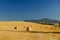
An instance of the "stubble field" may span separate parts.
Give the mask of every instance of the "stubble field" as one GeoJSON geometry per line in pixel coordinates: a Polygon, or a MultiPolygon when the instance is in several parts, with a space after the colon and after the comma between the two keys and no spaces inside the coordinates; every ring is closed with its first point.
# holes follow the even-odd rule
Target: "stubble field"
{"type": "Polygon", "coordinates": [[[43,26],[42,24],[35,24],[35,23],[26,23],[26,22],[0,22],[0,40],[60,40],[60,33],[51,33],[51,31],[50,31],[50,33],[46,33],[46,31],[48,31],[48,30],[52,30],[52,32],[53,32],[53,30],[56,30],[59,31],[60,29],[59,28],[55,28],[50,26],[50,25],[45,25],[43,26]],[[45,32],[45,33],[39,32],[37,33],[37,32],[30,32],[26,30],[27,27],[31,27],[30,31],[42,31],[45,32]],[[14,29],[14,27],[17,27],[17,29],[14,29]],[[51,28],[54,28],[54,29],[51,29],[51,28]],[[47,28],[45,29],[45,28],[47,28]],[[47,27],[48,27],[48,28],[47,27]],[[58,30],[57,29],[58,29],[58,30]]]}

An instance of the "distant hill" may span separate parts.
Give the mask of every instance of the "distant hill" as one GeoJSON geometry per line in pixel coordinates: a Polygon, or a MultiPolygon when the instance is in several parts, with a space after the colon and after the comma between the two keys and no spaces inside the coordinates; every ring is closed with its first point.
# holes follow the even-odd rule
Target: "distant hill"
{"type": "Polygon", "coordinates": [[[23,20],[27,22],[31,22],[40,23],[51,24],[59,23],[60,21],[56,20],[49,19],[47,18],[42,18],[44,19],[34,20],[23,20]]]}

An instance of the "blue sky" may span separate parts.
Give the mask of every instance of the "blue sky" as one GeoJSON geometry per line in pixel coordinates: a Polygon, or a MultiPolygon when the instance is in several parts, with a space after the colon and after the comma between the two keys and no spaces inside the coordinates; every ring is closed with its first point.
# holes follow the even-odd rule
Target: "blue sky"
{"type": "Polygon", "coordinates": [[[60,20],[60,0],[0,0],[0,20],[20,20],[31,19],[29,20],[34,19],[48,18],[53,19],[60,20]]]}

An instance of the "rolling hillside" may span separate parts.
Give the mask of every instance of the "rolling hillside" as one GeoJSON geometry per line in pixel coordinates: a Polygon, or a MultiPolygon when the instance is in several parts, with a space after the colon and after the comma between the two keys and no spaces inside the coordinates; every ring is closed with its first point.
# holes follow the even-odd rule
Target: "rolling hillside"
{"type": "Polygon", "coordinates": [[[0,22],[0,40],[60,40],[60,33],[60,28],[52,26],[53,25],[46,25],[40,24],[29,22],[21,22],[23,21],[18,22],[14,21],[16,22],[0,22]],[[43,32],[59,32],[59,33],[41,33],[43,32]],[[29,31],[25,30],[27,29],[28,26],[30,28],[31,26],[31,30],[29,31]],[[29,32],[31,31],[43,31],[38,33],[34,32],[29,32]],[[18,28],[15,28],[16,27],[18,28]]]}

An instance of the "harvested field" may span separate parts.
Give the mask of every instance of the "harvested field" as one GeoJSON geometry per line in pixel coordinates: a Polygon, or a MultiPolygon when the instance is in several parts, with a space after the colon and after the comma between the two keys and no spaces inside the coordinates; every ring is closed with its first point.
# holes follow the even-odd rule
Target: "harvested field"
{"type": "Polygon", "coordinates": [[[0,31],[0,40],[60,40],[60,34],[58,33],[59,34],[53,33],[33,33],[27,32],[23,32],[11,31],[0,31]]]}
{"type": "Polygon", "coordinates": [[[28,22],[0,22],[0,40],[60,40],[60,28],[56,27],[55,27],[52,25],[45,25],[39,24],[28,22]],[[27,28],[28,27],[32,29],[28,29],[29,31],[26,30],[27,28]]]}

